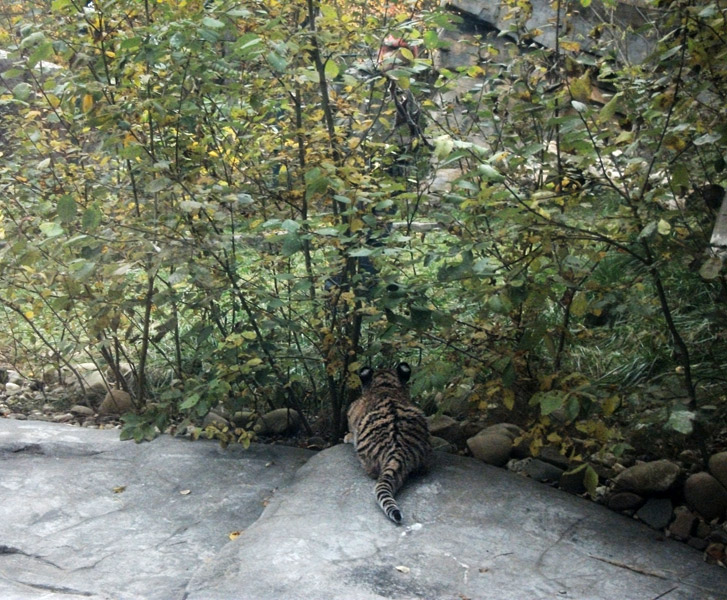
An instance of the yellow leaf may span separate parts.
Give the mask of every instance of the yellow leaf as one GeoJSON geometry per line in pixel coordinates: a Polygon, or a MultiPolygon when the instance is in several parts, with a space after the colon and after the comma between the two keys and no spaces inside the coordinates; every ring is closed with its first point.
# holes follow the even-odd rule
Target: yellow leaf
{"type": "Polygon", "coordinates": [[[354,218],[351,223],[350,230],[352,233],[361,230],[364,226],[365,225],[363,221],[362,220],[358,218],[354,218]]]}
{"type": "Polygon", "coordinates": [[[82,100],[82,109],[85,114],[91,111],[94,103],[93,96],[89,94],[85,94],[82,100]]]}
{"type": "Polygon", "coordinates": [[[24,316],[29,320],[33,319],[34,315],[34,312],[31,310],[24,312],[24,316]]]}
{"type": "Polygon", "coordinates": [[[230,532],[228,536],[230,540],[234,540],[233,541],[240,537],[242,535],[243,531],[232,531],[234,532],[230,532]]]}
{"type": "Polygon", "coordinates": [[[512,410],[514,408],[515,400],[515,395],[513,391],[509,389],[505,389],[503,392],[503,402],[505,406],[508,410],[512,410]]]}
{"type": "Polygon", "coordinates": [[[580,44],[577,42],[565,40],[560,40],[560,48],[567,51],[576,52],[580,51],[580,44]]]}

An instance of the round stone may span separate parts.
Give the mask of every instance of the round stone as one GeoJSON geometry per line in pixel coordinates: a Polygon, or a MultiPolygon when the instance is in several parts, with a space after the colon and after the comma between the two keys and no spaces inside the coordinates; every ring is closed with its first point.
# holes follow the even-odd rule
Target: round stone
{"type": "Polygon", "coordinates": [[[494,432],[483,432],[467,440],[467,445],[474,457],[486,463],[498,466],[504,466],[510,458],[512,447],[512,441],[510,437],[502,433],[494,432]]]}
{"type": "Polygon", "coordinates": [[[617,492],[609,497],[607,505],[610,509],[618,511],[631,510],[638,508],[644,503],[644,499],[640,496],[632,492],[617,492]]]}
{"type": "Polygon", "coordinates": [[[679,466],[667,460],[663,459],[655,461],[638,464],[626,469],[615,478],[616,489],[631,491],[643,496],[647,496],[652,494],[666,492],[674,485],[680,472],[679,466]]]}
{"type": "Polygon", "coordinates": [[[133,411],[133,403],[130,395],[122,390],[114,389],[108,391],[98,410],[99,415],[118,415],[133,411]]]}
{"type": "Polygon", "coordinates": [[[698,512],[708,521],[724,517],[727,512],[727,491],[715,477],[705,472],[702,472],[691,475],[687,480],[684,487],[684,495],[688,505],[698,512]]]}
{"type": "Polygon", "coordinates": [[[708,466],[711,473],[726,489],[727,487],[727,451],[725,452],[721,452],[713,455],[709,460],[708,466]]]}

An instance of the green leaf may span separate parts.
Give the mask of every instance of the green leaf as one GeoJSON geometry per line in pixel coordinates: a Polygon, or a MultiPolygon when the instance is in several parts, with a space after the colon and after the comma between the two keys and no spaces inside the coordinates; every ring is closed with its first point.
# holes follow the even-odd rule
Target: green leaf
{"type": "Polygon", "coordinates": [[[338,66],[334,60],[330,59],[326,62],[324,70],[325,72],[326,78],[332,80],[336,78],[339,74],[340,70],[338,66]]]}
{"type": "Polygon", "coordinates": [[[532,396],[529,403],[531,406],[540,405],[542,416],[546,416],[563,407],[565,401],[568,396],[567,392],[560,390],[552,390],[545,392],[538,392],[532,396]]]}
{"type": "Polygon", "coordinates": [[[12,89],[13,97],[19,100],[24,101],[28,99],[32,91],[32,87],[27,82],[20,82],[12,89]]]}
{"type": "Polygon", "coordinates": [[[28,68],[33,68],[37,64],[42,61],[47,60],[53,56],[53,47],[51,42],[44,42],[37,47],[30,55],[28,58],[28,62],[27,64],[28,68]]]}
{"type": "Polygon", "coordinates": [[[287,62],[285,58],[274,52],[269,52],[266,57],[268,62],[273,69],[279,73],[285,73],[287,69],[287,62]]]}
{"type": "Polygon", "coordinates": [[[179,406],[179,410],[186,410],[190,409],[194,407],[199,403],[200,399],[200,395],[197,393],[193,393],[188,396],[179,406]]]}
{"type": "Polygon", "coordinates": [[[668,235],[671,231],[671,226],[669,222],[664,219],[660,219],[657,224],[657,230],[659,234],[664,236],[668,235]]]}
{"type": "Polygon", "coordinates": [[[694,412],[683,409],[676,409],[672,411],[666,424],[666,428],[687,435],[691,434],[693,430],[693,423],[696,416],[694,412]]]}
{"type": "Polygon", "coordinates": [[[620,101],[621,91],[613,96],[603,107],[599,113],[598,119],[601,124],[605,123],[611,120],[614,116],[617,111],[620,101]]]}
{"type": "Polygon", "coordinates": [[[39,228],[44,235],[49,238],[56,237],[65,233],[63,227],[59,223],[53,222],[40,223],[39,228]]]}
{"type": "Polygon", "coordinates": [[[581,292],[577,292],[570,306],[570,311],[573,316],[578,317],[582,317],[586,313],[588,306],[588,300],[585,294],[581,292]]]}
{"type": "Polygon", "coordinates": [[[202,25],[203,25],[212,29],[220,29],[226,27],[224,22],[209,16],[205,16],[202,20],[202,25]]]}
{"type": "Polygon", "coordinates": [[[495,183],[504,181],[505,177],[489,164],[480,164],[477,169],[478,173],[483,180],[489,182],[493,182],[495,183]]]}
{"type": "Polygon", "coordinates": [[[348,252],[348,256],[353,257],[363,257],[370,256],[375,250],[368,248],[357,248],[348,252]]]}
{"type": "Polygon", "coordinates": [[[82,217],[82,227],[87,230],[92,230],[98,227],[102,220],[102,213],[97,207],[93,206],[85,210],[82,217]]]}
{"type": "Polygon", "coordinates": [[[151,181],[147,187],[147,190],[152,193],[156,193],[160,192],[165,189],[171,184],[171,180],[166,177],[161,177],[151,181]]]}
{"type": "Polygon", "coordinates": [[[599,478],[597,472],[589,465],[585,468],[584,479],[584,485],[588,493],[592,498],[596,498],[596,491],[599,482],[599,478]]]}
{"type": "Polygon", "coordinates": [[[57,213],[62,223],[68,223],[74,220],[76,215],[77,209],[76,203],[73,197],[69,195],[64,195],[59,199],[57,207],[57,213]]]}

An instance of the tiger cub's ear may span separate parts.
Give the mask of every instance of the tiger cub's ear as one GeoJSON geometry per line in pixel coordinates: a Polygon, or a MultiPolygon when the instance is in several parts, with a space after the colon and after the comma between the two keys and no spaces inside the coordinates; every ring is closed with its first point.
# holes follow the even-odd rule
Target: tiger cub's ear
{"type": "Polygon", "coordinates": [[[404,362],[400,362],[396,370],[400,381],[403,385],[405,383],[409,380],[411,373],[411,368],[408,363],[404,362]]]}
{"type": "Polygon", "coordinates": [[[373,370],[369,367],[362,367],[359,371],[359,377],[361,381],[363,387],[367,387],[371,383],[373,375],[373,370]]]}

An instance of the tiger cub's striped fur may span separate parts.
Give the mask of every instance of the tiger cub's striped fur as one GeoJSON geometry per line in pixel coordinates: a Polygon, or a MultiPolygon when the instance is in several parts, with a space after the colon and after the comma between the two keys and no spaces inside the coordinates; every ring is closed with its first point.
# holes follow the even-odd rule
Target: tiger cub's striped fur
{"type": "Polygon", "coordinates": [[[368,475],[377,479],[375,494],[378,503],[386,515],[397,524],[402,522],[402,514],[393,496],[402,485],[409,474],[427,469],[431,459],[431,451],[427,422],[422,411],[412,404],[407,385],[411,370],[407,363],[400,363],[396,370],[375,370],[365,367],[359,373],[363,388],[362,396],[350,405],[348,412],[348,423],[354,446],[361,462],[368,475]]]}

